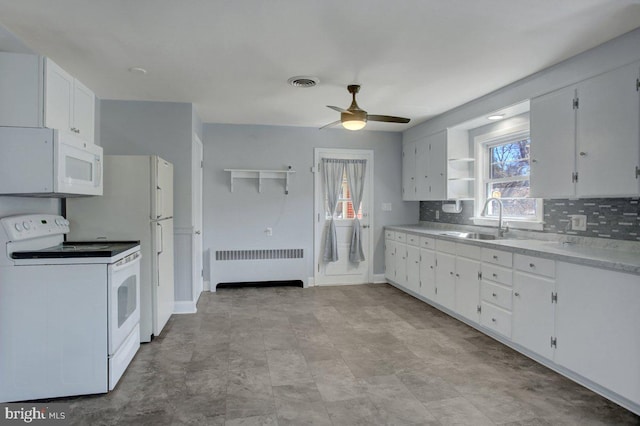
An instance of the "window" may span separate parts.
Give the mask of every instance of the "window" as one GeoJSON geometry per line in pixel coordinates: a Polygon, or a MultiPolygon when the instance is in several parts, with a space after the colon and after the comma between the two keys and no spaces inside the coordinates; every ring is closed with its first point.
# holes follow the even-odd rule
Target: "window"
{"type": "Polygon", "coordinates": [[[476,201],[476,223],[489,225],[499,217],[499,207],[497,202],[490,202],[484,215],[482,215],[482,208],[488,198],[499,198],[503,205],[503,220],[509,221],[510,226],[538,229],[538,226],[528,227],[525,222],[541,224],[542,218],[542,203],[540,199],[530,198],[530,146],[531,142],[528,128],[510,129],[510,132],[505,131],[478,136],[476,140],[476,146],[478,173],[478,181],[476,201]]]}
{"type": "MultiPolygon", "coordinates": [[[[339,197],[334,218],[337,219],[353,219],[356,217],[356,213],[354,211],[353,205],[347,181],[346,170],[343,175],[343,178],[339,197]]],[[[362,220],[362,208],[360,208],[357,213],[357,218],[362,220]]],[[[332,217],[327,213],[325,213],[326,219],[330,219],[332,217]]],[[[325,193],[325,206],[329,205],[325,193]]]]}

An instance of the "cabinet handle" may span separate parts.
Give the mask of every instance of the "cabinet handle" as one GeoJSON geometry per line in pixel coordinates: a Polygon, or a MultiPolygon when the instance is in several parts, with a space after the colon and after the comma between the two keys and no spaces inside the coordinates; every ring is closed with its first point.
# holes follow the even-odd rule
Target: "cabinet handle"
{"type": "Polygon", "coordinates": [[[519,292],[515,292],[514,295],[514,296],[519,297],[520,296],[519,292]]]}
{"type": "Polygon", "coordinates": [[[496,323],[497,322],[496,318],[492,318],[492,322],[496,323]]]}
{"type": "Polygon", "coordinates": [[[493,255],[493,259],[496,260],[498,260],[498,256],[497,255],[493,255]]]}
{"type": "Polygon", "coordinates": [[[495,278],[497,278],[497,275],[498,274],[494,273],[491,275],[495,278]]]}
{"type": "Polygon", "coordinates": [[[531,263],[529,265],[530,268],[535,268],[535,264],[531,263]]]}
{"type": "Polygon", "coordinates": [[[580,152],[579,155],[585,157],[583,156],[587,156],[587,153],[585,152],[580,152]]]}
{"type": "Polygon", "coordinates": [[[430,265],[430,269],[434,269],[433,265],[430,265]]]}
{"type": "Polygon", "coordinates": [[[531,162],[533,163],[537,163],[538,160],[536,159],[532,159],[531,162]]]}
{"type": "Polygon", "coordinates": [[[460,275],[456,273],[455,275],[456,277],[460,277],[460,275]]]}
{"type": "Polygon", "coordinates": [[[497,297],[497,294],[496,293],[492,293],[492,294],[493,297],[497,297]]]}
{"type": "Polygon", "coordinates": [[[450,272],[450,275],[454,275],[454,272],[450,272]]]}

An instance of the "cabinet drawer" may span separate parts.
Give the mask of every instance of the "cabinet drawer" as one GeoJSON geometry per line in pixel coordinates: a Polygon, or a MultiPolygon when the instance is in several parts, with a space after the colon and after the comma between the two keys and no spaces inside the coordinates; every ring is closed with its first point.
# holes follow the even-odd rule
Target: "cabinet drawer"
{"type": "Polygon", "coordinates": [[[479,260],[481,259],[481,255],[482,249],[479,247],[467,244],[457,243],[456,246],[456,254],[459,256],[479,260]]]}
{"type": "Polygon", "coordinates": [[[401,242],[406,242],[406,233],[399,232],[395,232],[395,240],[401,242]]]}
{"type": "Polygon", "coordinates": [[[512,267],[513,261],[513,257],[512,253],[494,249],[482,248],[482,259],[483,261],[507,267],[512,267]]]}
{"type": "Polygon", "coordinates": [[[414,246],[419,247],[420,245],[420,237],[416,235],[410,234],[406,234],[406,239],[408,244],[414,246]]]}
{"type": "Polygon", "coordinates": [[[482,280],[481,285],[481,297],[482,301],[488,302],[499,306],[507,310],[512,311],[512,289],[508,288],[498,285],[482,280]]]}
{"type": "Polygon", "coordinates": [[[395,239],[395,233],[394,231],[386,230],[385,231],[385,239],[395,239]]]}
{"type": "Polygon", "coordinates": [[[545,259],[524,255],[516,254],[514,257],[514,267],[518,270],[548,277],[553,278],[555,277],[555,261],[550,259],[545,259]]]}
{"type": "Polygon", "coordinates": [[[511,313],[505,310],[487,303],[483,301],[481,304],[481,324],[486,327],[509,338],[511,337],[511,313]]]}
{"type": "Polygon", "coordinates": [[[431,250],[435,249],[435,239],[427,237],[420,237],[420,244],[421,248],[426,248],[431,250]]]}
{"type": "Polygon", "coordinates": [[[512,270],[498,266],[492,264],[482,263],[481,267],[482,279],[497,282],[506,285],[511,286],[513,282],[513,275],[512,270]]]}
{"type": "Polygon", "coordinates": [[[438,251],[447,253],[456,255],[456,243],[454,242],[443,240],[436,240],[436,250],[438,251]]]}

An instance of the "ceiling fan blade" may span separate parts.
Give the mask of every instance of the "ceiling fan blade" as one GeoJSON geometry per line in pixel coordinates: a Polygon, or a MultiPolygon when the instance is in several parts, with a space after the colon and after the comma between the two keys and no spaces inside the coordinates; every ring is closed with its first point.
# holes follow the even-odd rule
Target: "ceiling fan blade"
{"type": "Polygon", "coordinates": [[[408,118],[400,117],[384,115],[373,115],[369,114],[367,118],[369,122],[370,121],[388,122],[397,123],[407,123],[411,120],[408,118]]]}
{"type": "Polygon", "coordinates": [[[348,110],[340,108],[335,106],[331,106],[327,105],[327,107],[334,110],[339,112],[344,113],[352,114],[352,112],[348,110]]]}
{"type": "Polygon", "coordinates": [[[318,129],[321,130],[330,127],[331,127],[335,125],[339,124],[342,122],[339,120],[336,121],[323,126],[320,128],[318,129]]]}

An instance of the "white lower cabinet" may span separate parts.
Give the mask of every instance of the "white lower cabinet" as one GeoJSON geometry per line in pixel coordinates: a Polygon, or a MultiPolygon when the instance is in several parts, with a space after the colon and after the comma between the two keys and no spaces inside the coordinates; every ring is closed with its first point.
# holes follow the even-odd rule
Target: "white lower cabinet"
{"type": "Polygon", "coordinates": [[[420,278],[420,251],[419,247],[415,247],[407,244],[406,250],[407,254],[406,259],[406,287],[411,290],[417,293],[419,292],[420,278]]]}
{"type": "Polygon", "coordinates": [[[516,343],[532,351],[549,359],[553,358],[552,338],[554,337],[555,309],[554,300],[555,280],[538,276],[523,272],[517,271],[514,274],[513,301],[513,317],[512,340],[516,343]]]}
{"type": "Polygon", "coordinates": [[[455,282],[456,284],[455,270],[456,258],[454,254],[436,251],[436,275],[435,302],[453,311],[455,307],[455,282]]]}
{"type": "Polygon", "coordinates": [[[455,268],[456,272],[455,295],[455,312],[475,323],[479,323],[480,287],[479,273],[480,271],[480,258],[481,248],[462,244],[458,244],[457,249],[458,254],[456,258],[456,263],[455,268]],[[474,256],[472,257],[462,257],[459,253],[463,253],[467,256],[474,256]]]}
{"type": "Polygon", "coordinates": [[[396,263],[396,253],[397,243],[393,239],[387,238],[385,240],[385,278],[388,280],[395,281],[396,263]]]}
{"type": "Polygon", "coordinates": [[[640,405],[640,333],[638,329],[640,322],[640,276],[566,263],[557,262],[557,292],[556,329],[557,347],[553,358],[556,363],[640,405]]]}
{"type": "Polygon", "coordinates": [[[395,269],[395,282],[399,284],[404,287],[407,287],[407,247],[405,243],[396,242],[395,269]]]}
{"type": "Polygon", "coordinates": [[[436,259],[434,250],[420,248],[420,254],[421,258],[420,263],[420,277],[419,294],[430,300],[435,300],[436,296],[436,259]]]}

